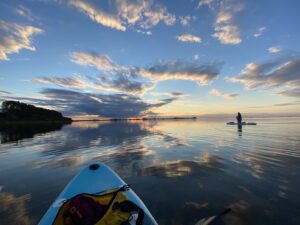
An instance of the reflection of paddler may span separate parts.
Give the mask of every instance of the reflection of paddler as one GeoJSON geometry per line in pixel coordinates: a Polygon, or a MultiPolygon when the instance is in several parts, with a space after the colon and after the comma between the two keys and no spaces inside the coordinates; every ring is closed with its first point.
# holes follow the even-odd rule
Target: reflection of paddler
{"type": "Polygon", "coordinates": [[[238,130],[239,136],[242,136],[242,124],[240,123],[238,123],[238,130]]]}
{"type": "Polygon", "coordinates": [[[240,112],[239,111],[236,117],[238,125],[239,123],[240,125],[242,121],[242,117],[240,112]]]}

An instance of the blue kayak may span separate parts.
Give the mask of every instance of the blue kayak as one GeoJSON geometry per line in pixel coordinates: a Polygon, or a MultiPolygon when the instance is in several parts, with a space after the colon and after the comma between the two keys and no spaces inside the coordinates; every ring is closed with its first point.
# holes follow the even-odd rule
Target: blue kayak
{"type": "Polygon", "coordinates": [[[101,163],[87,166],[80,171],[69,183],[57,198],[39,222],[39,225],[64,224],[68,225],[71,224],[92,224],[96,225],[107,224],[130,224],[156,225],[157,223],[149,211],[144,204],[131,188],[111,169],[107,166],[101,163]]]}

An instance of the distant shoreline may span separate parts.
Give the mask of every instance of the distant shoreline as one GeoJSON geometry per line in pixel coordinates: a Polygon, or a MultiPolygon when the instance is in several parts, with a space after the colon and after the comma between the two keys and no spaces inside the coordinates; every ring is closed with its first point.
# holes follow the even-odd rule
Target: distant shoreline
{"type": "Polygon", "coordinates": [[[91,121],[89,122],[98,121],[131,121],[148,121],[165,120],[197,120],[197,117],[172,117],[168,118],[116,118],[98,119],[93,119],[83,120],[77,119],[79,120],[73,119],[72,122],[82,122],[87,121],[85,122],[91,121]]]}

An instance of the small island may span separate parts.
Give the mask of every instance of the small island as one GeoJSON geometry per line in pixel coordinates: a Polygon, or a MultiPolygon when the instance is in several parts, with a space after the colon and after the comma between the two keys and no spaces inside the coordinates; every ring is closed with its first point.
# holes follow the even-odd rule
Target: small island
{"type": "Polygon", "coordinates": [[[72,122],[72,118],[64,117],[61,113],[54,110],[51,110],[38,107],[28,104],[23,103],[16,101],[3,101],[2,104],[0,114],[0,120],[1,124],[8,123],[38,123],[42,122],[49,123],[49,122],[53,123],[61,123],[68,124],[72,122]]]}

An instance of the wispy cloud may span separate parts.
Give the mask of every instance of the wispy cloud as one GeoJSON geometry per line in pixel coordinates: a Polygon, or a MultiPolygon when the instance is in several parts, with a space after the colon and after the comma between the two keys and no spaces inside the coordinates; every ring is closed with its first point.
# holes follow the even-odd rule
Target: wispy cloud
{"type": "Polygon", "coordinates": [[[15,12],[16,14],[25,18],[31,21],[39,20],[39,18],[34,15],[30,9],[24,6],[21,5],[15,8],[15,12]]]}
{"type": "Polygon", "coordinates": [[[142,82],[131,79],[128,76],[119,74],[119,75],[114,78],[100,77],[96,78],[93,84],[93,87],[97,89],[101,89],[107,91],[119,92],[124,93],[136,95],[141,95],[155,87],[155,85],[151,83],[142,82]]]}
{"type": "Polygon", "coordinates": [[[35,47],[32,44],[32,36],[43,32],[41,29],[31,26],[26,26],[20,25],[16,23],[3,21],[4,20],[0,20],[0,35],[1,33],[0,40],[0,60],[9,60],[8,55],[14,53],[18,53],[23,49],[27,49],[31,51],[35,51],[35,47]]]}
{"type": "Polygon", "coordinates": [[[122,22],[119,18],[112,14],[110,14],[99,9],[83,0],[70,0],[69,3],[72,6],[78,9],[82,12],[86,14],[90,19],[104,26],[116,29],[121,31],[125,31],[126,29],[122,22]]]}
{"type": "Polygon", "coordinates": [[[280,96],[291,97],[293,97],[300,98],[300,85],[298,87],[291,89],[289,89],[282,91],[275,93],[280,96]]]}
{"type": "Polygon", "coordinates": [[[59,77],[41,77],[31,80],[32,82],[49,84],[66,88],[76,89],[89,90],[87,89],[101,90],[109,92],[117,92],[130,94],[137,95],[141,95],[150,89],[154,88],[154,84],[150,84],[143,82],[141,82],[130,79],[126,76],[120,75],[110,78],[103,76],[90,77],[84,76],[59,77]]]}
{"type": "Polygon", "coordinates": [[[176,21],[176,16],[168,12],[166,8],[159,6],[161,7],[156,7],[156,9],[152,11],[146,11],[144,14],[147,19],[145,21],[141,22],[141,27],[145,29],[148,29],[156,25],[161,21],[163,21],[165,25],[169,26],[173,25],[176,21]]]}
{"type": "Polygon", "coordinates": [[[176,60],[172,61],[162,61],[150,67],[146,68],[137,68],[134,72],[150,79],[155,82],[167,80],[185,80],[196,81],[200,85],[206,85],[213,81],[213,80],[217,79],[220,69],[223,66],[224,62],[215,62],[208,64],[200,64],[199,61],[193,61],[176,60]]]}
{"type": "Polygon", "coordinates": [[[201,42],[201,38],[198,36],[197,36],[190,34],[182,34],[184,35],[180,35],[176,36],[176,38],[178,41],[185,42],[194,42],[199,43],[201,42]]]}
{"type": "Polygon", "coordinates": [[[13,93],[6,91],[0,90],[0,95],[11,95],[13,93]]]}
{"type": "Polygon", "coordinates": [[[199,0],[197,8],[200,8],[202,6],[209,6],[207,7],[212,8],[213,4],[217,1],[213,0],[199,0]]]}
{"type": "Polygon", "coordinates": [[[221,43],[225,44],[236,45],[240,43],[241,43],[241,41],[239,27],[235,25],[220,25],[222,26],[217,25],[215,28],[215,32],[216,31],[212,36],[218,39],[221,43]]]}
{"type": "Polygon", "coordinates": [[[95,53],[79,52],[72,52],[70,54],[72,62],[76,63],[77,64],[85,66],[94,67],[101,71],[107,71],[118,70],[127,69],[124,67],[120,66],[113,63],[109,56],[103,55],[99,55],[95,53]]]}
{"type": "Polygon", "coordinates": [[[238,94],[232,94],[221,92],[221,91],[217,89],[213,89],[210,91],[210,95],[211,94],[215,96],[221,97],[227,99],[233,99],[237,97],[238,96],[240,95],[238,94]]]}
{"type": "Polygon", "coordinates": [[[217,39],[223,44],[236,45],[242,42],[242,40],[240,36],[240,30],[239,26],[234,23],[234,18],[237,13],[243,10],[244,6],[241,4],[232,4],[225,5],[227,4],[221,4],[221,6],[217,15],[215,22],[215,32],[212,36],[217,39]]]}
{"type": "MultiPolygon", "coordinates": [[[[106,82],[106,84],[117,84],[121,81],[127,81],[124,83],[131,81],[136,84],[138,83],[131,79],[142,79],[142,82],[156,83],[157,82],[167,80],[189,80],[199,82],[197,83],[201,85],[205,85],[211,82],[216,79],[224,62],[219,61],[211,63],[200,63],[199,60],[184,60],[162,61],[153,65],[149,67],[132,67],[120,66],[115,63],[107,56],[95,54],[81,52],[71,53],[72,61],[78,64],[87,66],[91,66],[96,68],[100,71],[108,72],[112,72],[110,79],[101,77],[97,81],[101,80],[102,85],[99,86],[108,86],[103,84],[103,82],[106,82]]],[[[142,89],[146,90],[152,86],[145,85],[142,89]]]]}
{"type": "Polygon", "coordinates": [[[223,44],[234,45],[240,44],[242,42],[241,35],[240,27],[236,24],[236,15],[244,9],[244,5],[235,1],[229,1],[207,0],[200,0],[198,4],[198,8],[204,6],[208,6],[212,12],[216,14],[214,26],[215,33],[211,36],[217,39],[223,44]]]}
{"type": "Polygon", "coordinates": [[[266,28],[267,27],[262,27],[258,28],[258,30],[252,35],[256,38],[260,37],[264,32],[265,32],[266,28]]]}
{"type": "Polygon", "coordinates": [[[252,89],[260,87],[264,89],[275,88],[279,88],[284,89],[277,94],[284,96],[291,96],[296,97],[299,95],[300,83],[300,78],[299,74],[300,68],[300,57],[286,57],[284,58],[277,58],[271,61],[263,63],[258,64],[252,63],[247,64],[245,68],[239,75],[235,77],[229,78],[230,81],[235,82],[239,82],[245,84],[246,89],[252,89]]]}
{"type": "Polygon", "coordinates": [[[182,24],[180,25],[186,26],[190,25],[191,21],[196,20],[196,18],[197,17],[188,15],[186,16],[180,16],[179,18],[179,22],[182,24]]]}
{"type": "Polygon", "coordinates": [[[124,0],[117,0],[113,1],[114,12],[109,13],[104,11],[98,5],[97,7],[82,0],[70,0],[69,3],[72,6],[78,9],[88,15],[90,19],[104,26],[123,31],[130,27],[137,31],[137,32],[149,35],[150,33],[146,31],[161,22],[168,26],[173,25],[176,21],[176,16],[168,12],[167,8],[157,3],[152,0],[140,0],[136,1],[124,0]]]}
{"type": "Polygon", "coordinates": [[[52,84],[63,87],[71,88],[75,88],[79,89],[86,88],[90,86],[88,82],[82,77],[78,76],[73,76],[75,77],[63,77],[65,78],[59,77],[43,77],[37,78],[32,80],[32,82],[48,84],[52,84]]]}
{"type": "Polygon", "coordinates": [[[268,52],[271,53],[277,53],[281,51],[279,50],[281,50],[279,46],[274,46],[269,48],[268,47],[268,52]]]}
{"type": "Polygon", "coordinates": [[[148,94],[155,96],[166,96],[175,97],[182,98],[180,97],[185,97],[189,96],[188,94],[179,92],[151,92],[148,94]]]}

